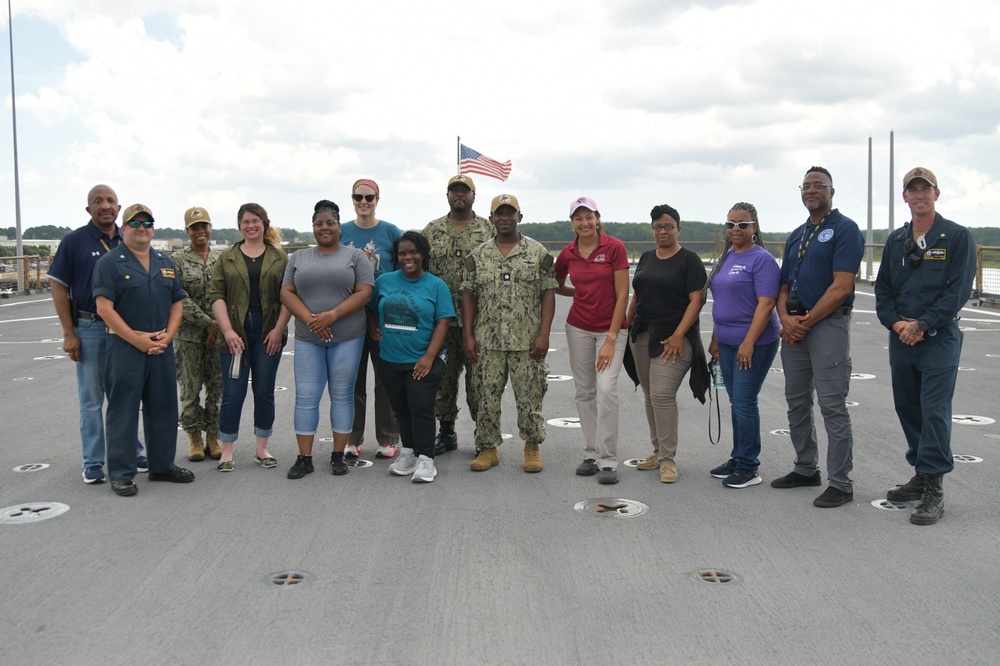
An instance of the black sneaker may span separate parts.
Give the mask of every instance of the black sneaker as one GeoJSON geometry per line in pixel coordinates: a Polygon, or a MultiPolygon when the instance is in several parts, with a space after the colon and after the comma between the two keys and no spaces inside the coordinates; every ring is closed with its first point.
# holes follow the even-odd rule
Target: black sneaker
{"type": "Polygon", "coordinates": [[[617,484],[619,480],[616,469],[609,467],[603,467],[598,474],[598,483],[605,485],[610,485],[617,484]]]}
{"type": "Polygon", "coordinates": [[[343,452],[335,452],[331,454],[331,473],[334,475],[346,475],[349,470],[344,458],[345,456],[343,452]]]}
{"type": "Polygon", "coordinates": [[[120,496],[129,496],[137,494],[137,487],[131,479],[118,479],[116,480],[112,480],[110,484],[114,493],[120,496]]]}
{"type": "Polygon", "coordinates": [[[287,473],[287,478],[292,479],[297,479],[301,478],[305,475],[314,471],[314,468],[311,456],[298,455],[296,461],[287,473]]]}
{"type": "Polygon", "coordinates": [[[736,461],[730,458],[727,462],[712,469],[710,473],[714,478],[725,479],[736,471],[736,461]]]}
{"type": "Polygon", "coordinates": [[[150,472],[147,478],[151,481],[165,481],[175,483],[189,483],[194,481],[195,475],[189,470],[175,466],[174,468],[167,472],[150,472]]]}
{"type": "Polygon", "coordinates": [[[785,476],[774,479],[771,483],[771,487],[784,489],[797,487],[820,486],[822,485],[821,473],[818,471],[810,476],[806,476],[793,472],[785,476]]]}
{"type": "Polygon", "coordinates": [[[821,495],[814,500],[813,505],[821,508],[829,508],[838,507],[853,501],[853,492],[845,492],[830,485],[821,495]]]}
{"type": "Polygon", "coordinates": [[[590,476],[598,473],[599,469],[594,459],[586,459],[576,468],[576,474],[580,476],[590,476]]]}

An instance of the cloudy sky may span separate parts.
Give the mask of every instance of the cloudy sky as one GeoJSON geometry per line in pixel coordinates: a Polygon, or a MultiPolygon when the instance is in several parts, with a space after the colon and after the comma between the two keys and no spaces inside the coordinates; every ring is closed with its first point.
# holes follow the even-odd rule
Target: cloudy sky
{"type": "MultiPolygon", "coordinates": [[[[317,2],[244,0],[13,0],[22,225],[82,225],[88,188],[103,181],[116,189],[123,204],[145,202],[164,226],[181,227],[183,210],[195,204],[207,207],[217,226],[235,224],[236,209],[245,201],[261,202],[277,225],[307,230],[314,201],[333,198],[351,220],[350,186],[357,177],[373,177],[382,188],[379,217],[413,229],[446,212],[445,184],[456,171],[456,138],[490,157],[514,163],[507,183],[478,176],[478,212],[487,214],[490,197],[505,191],[519,196],[527,222],[566,220],[571,198],[593,196],[607,221],[647,221],[651,206],[670,202],[686,220],[721,221],[734,201],[755,202],[765,230],[790,230],[805,219],[797,187],[807,167],[819,163],[834,172],[837,207],[864,226],[867,220],[868,136],[874,139],[874,224],[888,225],[890,196],[896,198],[896,225],[909,218],[899,195],[904,170],[922,164],[938,173],[942,194],[937,208],[947,216],[969,226],[1000,226],[1000,4],[993,0],[804,3],[787,1],[558,0],[317,2]],[[889,181],[889,130],[895,130],[895,178],[889,181]]],[[[0,226],[14,226],[14,197],[8,54],[4,43],[0,186],[0,226]]]]}

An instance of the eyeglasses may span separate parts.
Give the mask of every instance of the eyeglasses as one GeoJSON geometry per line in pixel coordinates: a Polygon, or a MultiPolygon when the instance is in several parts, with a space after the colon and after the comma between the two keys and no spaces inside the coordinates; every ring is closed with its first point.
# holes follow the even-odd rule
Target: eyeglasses
{"type": "Polygon", "coordinates": [[[740,231],[745,231],[753,225],[753,222],[738,222],[726,221],[726,226],[727,230],[731,230],[738,227],[740,231]]]}
{"type": "Polygon", "coordinates": [[[125,223],[130,227],[136,229],[142,226],[143,228],[150,229],[154,227],[154,221],[150,220],[134,220],[129,221],[125,223]]]}
{"type": "Polygon", "coordinates": [[[653,232],[657,233],[665,231],[672,231],[678,228],[678,225],[653,225],[652,228],[653,232]]]}
{"type": "Polygon", "coordinates": [[[359,194],[353,194],[354,201],[359,202],[363,200],[368,202],[372,202],[376,199],[376,195],[372,194],[363,195],[359,194]]]}
{"type": "Polygon", "coordinates": [[[339,225],[339,220],[321,220],[312,223],[314,228],[330,227],[335,227],[339,225]]]}
{"type": "Polygon", "coordinates": [[[911,239],[907,239],[904,243],[903,249],[904,253],[904,266],[908,263],[911,268],[916,268],[922,263],[923,255],[916,252],[918,245],[911,239]]]}
{"type": "Polygon", "coordinates": [[[830,188],[830,185],[822,183],[806,183],[799,186],[800,191],[805,192],[812,190],[821,191],[830,188]]]}

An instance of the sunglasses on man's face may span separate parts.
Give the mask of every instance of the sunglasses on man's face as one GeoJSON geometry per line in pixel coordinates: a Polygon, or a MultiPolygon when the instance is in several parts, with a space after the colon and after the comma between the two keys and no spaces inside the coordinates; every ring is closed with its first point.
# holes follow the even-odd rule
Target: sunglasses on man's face
{"type": "Polygon", "coordinates": [[[726,221],[726,226],[727,230],[731,230],[735,228],[739,228],[739,230],[744,231],[752,227],[753,222],[738,222],[726,221]]]}
{"type": "Polygon", "coordinates": [[[138,229],[141,225],[144,228],[149,229],[153,228],[154,224],[153,220],[135,220],[135,219],[125,223],[130,227],[134,229],[138,229]]]}
{"type": "Polygon", "coordinates": [[[371,194],[364,195],[360,194],[354,194],[353,197],[354,201],[359,202],[363,200],[369,202],[369,203],[374,201],[377,195],[371,194]]]}

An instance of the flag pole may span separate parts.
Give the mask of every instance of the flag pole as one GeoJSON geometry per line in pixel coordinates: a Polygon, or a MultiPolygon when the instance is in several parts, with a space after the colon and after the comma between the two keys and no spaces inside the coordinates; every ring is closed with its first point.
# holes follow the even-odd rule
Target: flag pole
{"type": "Polygon", "coordinates": [[[456,173],[460,174],[461,151],[461,147],[460,136],[456,136],[456,173]]]}

